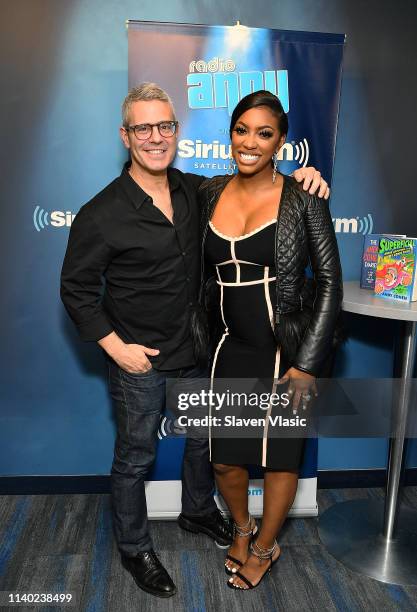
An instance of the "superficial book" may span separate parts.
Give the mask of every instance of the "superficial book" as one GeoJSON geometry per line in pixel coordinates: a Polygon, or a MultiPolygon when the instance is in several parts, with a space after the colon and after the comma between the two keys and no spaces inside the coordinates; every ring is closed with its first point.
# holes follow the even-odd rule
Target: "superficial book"
{"type": "Polygon", "coordinates": [[[382,236],[379,242],[378,258],[375,285],[375,294],[379,297],[405,302],[415,301],[417,299],[416,280],[416,261],[417,239],[413,238],[398,238],[394,239],[382,236]]]}

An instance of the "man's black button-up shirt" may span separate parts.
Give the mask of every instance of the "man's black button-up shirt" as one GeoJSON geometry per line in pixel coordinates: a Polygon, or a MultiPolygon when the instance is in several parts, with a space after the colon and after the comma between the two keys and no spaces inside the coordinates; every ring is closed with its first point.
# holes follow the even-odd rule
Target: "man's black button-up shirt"
{"type": "Polygon", "coordinates": [[[168,178],[174,215],[172,224],[154,204],[151,197],[146,194],[130,176],[127,163],[120,176],[80,209],[72,224],[61,276],[61,296],[68,313],[75,323],[83,340],[96,341],[114,331],[127,343],[135,343],[159,350],[159,356],[149,358],[156,369],[175,369],[195,364],[190,332],[190,315],[192,307],[196,302],[199,284],[200,264],[199,215],[196,194],[203,177],[183,173],[175,169],[168,169],[168,178]]]}

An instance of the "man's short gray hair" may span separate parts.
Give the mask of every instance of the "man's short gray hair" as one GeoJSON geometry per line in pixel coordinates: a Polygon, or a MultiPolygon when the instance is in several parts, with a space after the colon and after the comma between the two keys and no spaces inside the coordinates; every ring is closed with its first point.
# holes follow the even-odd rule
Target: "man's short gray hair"
{"type": "Polygon", "coordinates": [[[148,82],[144,82],[130,90],[123,103],[122,108],[122,118],[124,127],[128,127],[129,123],[129,113],[132,103],[139,101],[147,101],[158,100],[168,102],[172,109],[174,120],[175,118],[175,111],[172,100],[166,91],[165,91],[155,83],[148,82]]]}

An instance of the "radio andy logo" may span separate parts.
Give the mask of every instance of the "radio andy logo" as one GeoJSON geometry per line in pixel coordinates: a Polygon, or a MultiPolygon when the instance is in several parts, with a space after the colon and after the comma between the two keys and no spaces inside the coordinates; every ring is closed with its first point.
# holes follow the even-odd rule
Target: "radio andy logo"
{"type": "Polygon", "coordinates": [[[49,226],[55,228],[70,227],[76,214],[71,211],[61,211],[57,210],[53,211],[47,211],[37,205],[33,212],[32,218],[35,229],[39,232],[49,226]]]}
{"type": "Polygon", "coordinates": [[[235,61],[231,58],[225,59],[216,57],[206,62],[201,59],[192,61],[189,65],[189,72],[186,79],[188,103],[189,109],[227,108],[230,115],[241,98],[254,91],[261,90],[266,90],[278,96],[283,106],[285,113],[289,111],[290,104],[289,99],[288,73],[287,69],[257,70],[250,70],[238,71],[235,61]]]}

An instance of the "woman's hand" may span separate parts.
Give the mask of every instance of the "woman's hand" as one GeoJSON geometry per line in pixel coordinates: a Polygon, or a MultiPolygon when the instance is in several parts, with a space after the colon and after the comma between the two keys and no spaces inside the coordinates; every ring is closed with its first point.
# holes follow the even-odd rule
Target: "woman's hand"
{"type": "Polygon", "coordinates": [[[312,375],[292,367],[279,379],[278,384],[283,384],[289,381],[288,392],[287,390],[290,400],[292,397],[292,404],[293,414],[297,413],[299,405],[301,404],[303,410],[307,409],[309,403],[313,396],[317,397],[318,393],[316,383],[316,378],[312,375]]]}

